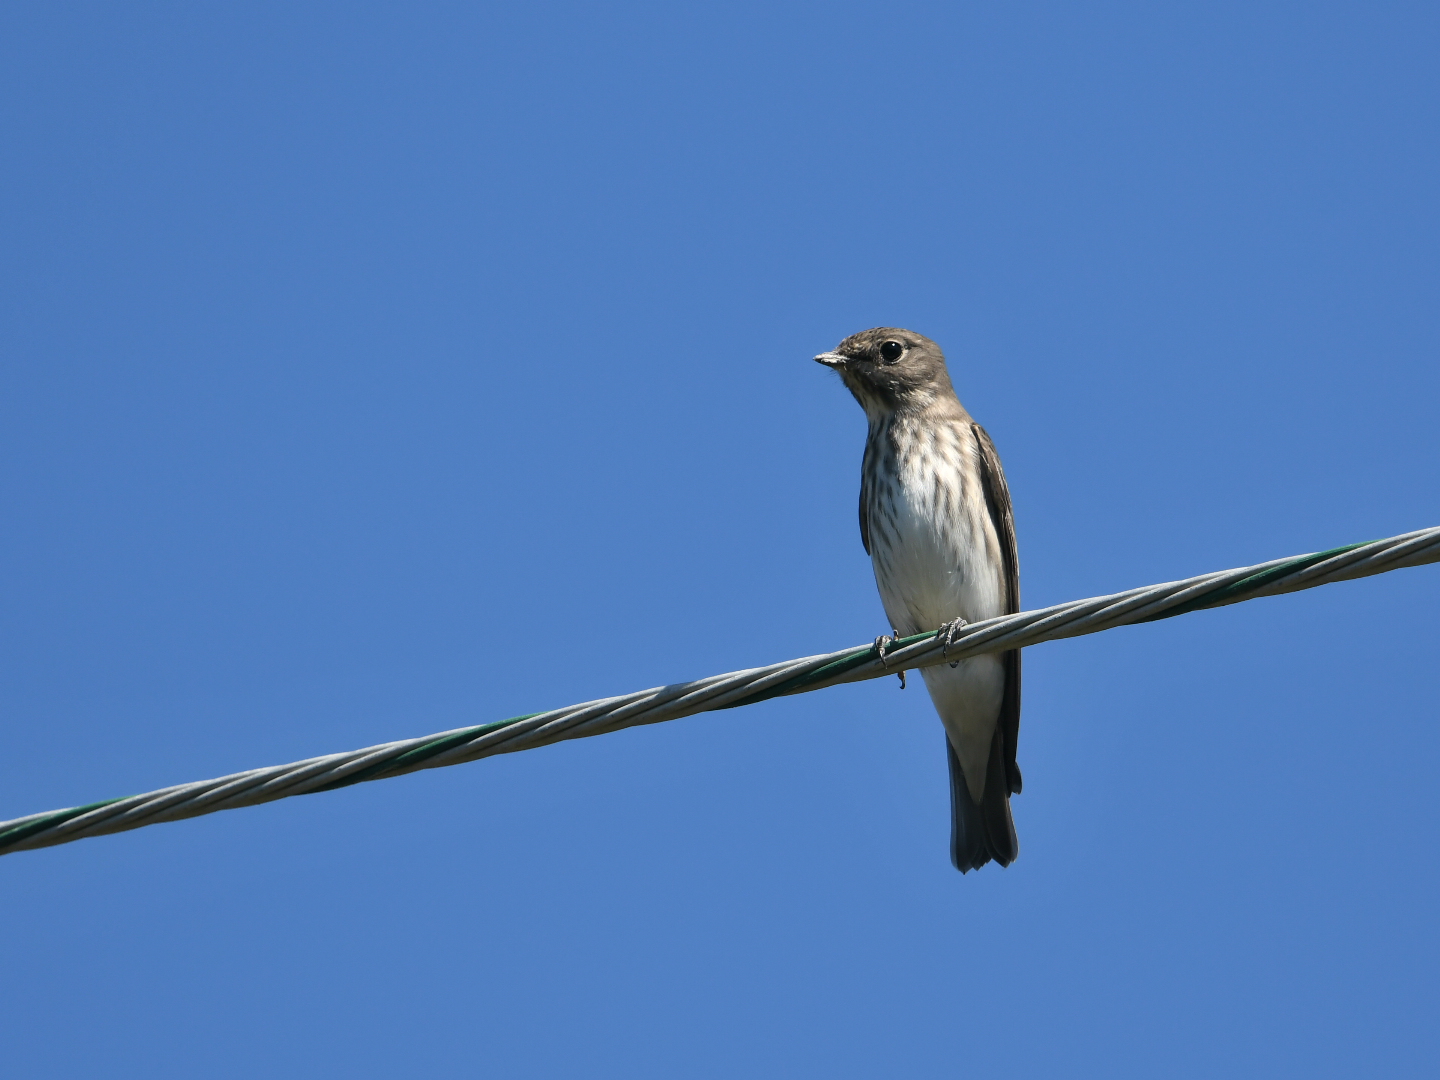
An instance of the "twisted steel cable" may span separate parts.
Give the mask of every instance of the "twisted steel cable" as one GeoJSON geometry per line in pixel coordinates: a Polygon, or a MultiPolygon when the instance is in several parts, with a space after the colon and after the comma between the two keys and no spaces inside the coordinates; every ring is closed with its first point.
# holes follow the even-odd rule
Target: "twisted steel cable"
{"type": "Polygon", "coordinates": [[[49,846],[360,783],[727,708],[958,660],[980,653],[1002,651],[1323,585],[1440,561],[1439,526],[1390,538],[1130,590],[966,625],[947,646],[934,631],[897,639],[883,651],[873,644],[589,702],[540,713],[184,784],[133,796],[32,815],[0,823],[0,854],[49,846]]]}

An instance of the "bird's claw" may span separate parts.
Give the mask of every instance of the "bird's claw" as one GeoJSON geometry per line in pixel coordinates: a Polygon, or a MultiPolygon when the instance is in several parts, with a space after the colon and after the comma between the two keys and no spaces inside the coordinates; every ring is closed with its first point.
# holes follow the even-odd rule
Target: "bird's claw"
{"type": "MultiPolygon", "coordinates": [[[[886,661],[886,653],[898,636],[898,631],[893,630],[891,635],[880,635],[874,641],[873,646],[883,666],[889,667],[886,661]]],[[[901,690],[905,689],[906,685],[905,671],[901,669],[898,673],[901,690]]]]}
{"type": "Polygon", "coordinates": [[[874,640],[873,647],[882,663],[885,667],[886,655],[887,651],[896,638],[892,635],[880,635],[874,640]]]}
{"type": "MultiPolygon", "coordinates": [[[[937,631],[937,636],[942,638],[942,658],[948,657],[948,649],[954,644],[957,634],[969,623],[963,618],[957,618],[942,625],[937,631]]],[[[959,660],[950,664],[951,669],[957,667],[959,660]]]]}

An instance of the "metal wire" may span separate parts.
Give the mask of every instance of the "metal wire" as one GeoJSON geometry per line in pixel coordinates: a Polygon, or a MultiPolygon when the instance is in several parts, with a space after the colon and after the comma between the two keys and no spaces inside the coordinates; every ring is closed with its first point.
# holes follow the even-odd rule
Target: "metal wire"
{"type": "Polygon", "coordinates": [[[0,822],[0,854],[53,845],[349,785],[659,722],[962,659],[980,653],[1002,651],[1268,596],[1440,561],[1439,527],[1389,538],[995,618],[964,627],[947,649],[933,631],[896,640],[882,657],[872,644],[480,725],[199,781],[137,795],[0,822]]]}

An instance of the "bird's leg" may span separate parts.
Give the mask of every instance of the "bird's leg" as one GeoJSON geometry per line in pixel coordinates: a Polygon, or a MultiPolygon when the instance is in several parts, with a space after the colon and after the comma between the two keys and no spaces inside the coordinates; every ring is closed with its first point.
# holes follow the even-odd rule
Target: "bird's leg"
{"type": "Polygon", "coordinates": [[[886,666],[886,653],[898,635],[896,631],[892,630],[892,635],[880,635],[874,641],[873,646],[879,658],[882,662],[882,666],[886,666]]]}
{"type": "MultiPolygon", "coordinates": [[[[948,655],[948,650],[955,642],[956,635],[969,623],[963,618],[957,618],[938,627],[937,636],[942,638],[943,642],[942,649],[942,659],[948,655]]],[[[949,664],[952,669],[958,666],[959,660],[949,664]]]]}
{"type": "MultiPolygon", "coordinates": [[[[882,662],[882,666],[886,666],[886,653],[899,635],[898,630],[892,629],[891,635],[880,635],[874,641],[873,646],[882,662]]],[[[898,673],[901,689],[905,689],[906,684],[905,673],[902,669],[898,673]]]]}

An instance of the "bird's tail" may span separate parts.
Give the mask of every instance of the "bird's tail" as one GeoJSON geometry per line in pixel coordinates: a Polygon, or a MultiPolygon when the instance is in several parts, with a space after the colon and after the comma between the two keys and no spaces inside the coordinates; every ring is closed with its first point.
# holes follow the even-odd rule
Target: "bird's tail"
{"type": "Polygon", "coordinates": [[[955,867],[963,873],[979,868],[992,859],[1002,866],[1008,866],[1018,855],[1018,841],[1009,804],[1009,786],[1004,759],[1002,733],[998,725],[992,737],[984,791],[978,803],[972,798],[958,757],[947,735],[946,743],[949,768],[952,814],[951,858],[955,867]]]}

